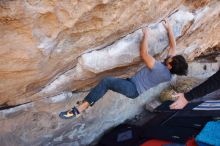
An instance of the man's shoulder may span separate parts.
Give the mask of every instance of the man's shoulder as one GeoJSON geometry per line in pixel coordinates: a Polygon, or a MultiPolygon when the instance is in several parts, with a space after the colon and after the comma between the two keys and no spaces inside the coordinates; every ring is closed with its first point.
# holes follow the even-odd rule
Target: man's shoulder
{"type": "Polygon", "coordinates": [[[155,71],[160,73],[164,76],[167,76],[168,78],[172,78],[172,76],[169,70],[166,65],[162,62],[161,61],[157,61],[155,64],[155,71]]]}
{"type": "Polygon", "coordinates": [[[163,62],[157,60],[156,59],[154,68],[161,68],[159,69],[167,68],[163,62]]]}

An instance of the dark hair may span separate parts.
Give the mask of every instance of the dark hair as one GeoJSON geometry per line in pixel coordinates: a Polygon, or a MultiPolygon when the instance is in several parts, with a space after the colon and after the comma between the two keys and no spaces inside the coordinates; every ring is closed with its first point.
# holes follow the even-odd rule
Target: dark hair
{"type": "Polygon", "coordinates": [[[187,75],[188,71],[188,65],[185,59],[182,55],[177,55],[173,57],[172,58],[172,62],[168,63],[173,67],[170,69],[171,74],[183,75],[187,75]]]}

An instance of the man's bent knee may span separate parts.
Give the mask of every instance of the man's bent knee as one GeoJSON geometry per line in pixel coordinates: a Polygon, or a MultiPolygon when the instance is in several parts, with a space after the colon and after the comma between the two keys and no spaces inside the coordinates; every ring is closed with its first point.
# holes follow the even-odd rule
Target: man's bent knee
{"type": "Polygon", "coordinates": [[[103,84],[107,84],[113,79],[115,78],[110,76],[108,77],[106,77],[101,80],[102,85],[103,84]]]}
{"type": "Polygon", "coordinates": [[[139,95],[138,93],[134,93],[134,94],[129,95],[126,97],[133,99],[137,98],[139,95]]]}

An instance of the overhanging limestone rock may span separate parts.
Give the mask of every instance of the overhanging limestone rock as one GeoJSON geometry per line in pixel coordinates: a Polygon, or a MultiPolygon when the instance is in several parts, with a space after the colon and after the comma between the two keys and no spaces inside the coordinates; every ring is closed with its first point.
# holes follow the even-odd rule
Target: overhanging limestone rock
{"type": "MultiPolygon", "coordinates": [[[[53,81],[59,76],[74,67],[77,63],[77,57],[90,48],[95,48],[98,46],[105,46],[115,41],[136,29],[145,22],[154,22],[160,18],[165,16],[179,6],[184,1],[180,0],[173,1],[171,0],[166,1],[160,0],[155,1],[141,0],[135,1],[125,0],[121,1],[109,0],[77,1],[61,1],[53,0],[49,1],[45,0],[38,1],[30,0],[14,0],[10,1],[6,0],[0,0],[0,47],[1,45],[0,54],[0,104],[5,106],[14,105],[31,101],[31,95],[37,93],[43,88],[53,81]],[[157,7],[160,2],[160,7],[157,7]]],[[[67,90],[67,85],[62,90],[67,90]]],[[[45,97],[40,95],[40,98],[45,97]]]]}

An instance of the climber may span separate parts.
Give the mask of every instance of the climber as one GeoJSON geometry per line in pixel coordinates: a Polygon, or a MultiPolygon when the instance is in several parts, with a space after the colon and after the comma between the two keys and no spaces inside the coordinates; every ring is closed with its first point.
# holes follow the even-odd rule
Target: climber
{"type": "Polygon", "coordinates": [[[181,109],[185,107],[188,103],[190,100],[204,96],[218,89],[220,89],[220,68],[215,74],[210,77],[204,82],[198,86],[189,91],[190,92],[184,93],[178,93],[174,95],[172,95],[178,99],[173,103],[170,105],[170,109],[181,109]]]}
{"type": "Polygon", "coordinates": [[[59,115],[61,118],[66,119],[77,117],[86,109],[91,106],[96,102],[102,97],[103,97],[108,90],[111,90],[117,92],[126,96],[133,99],[137,97],[145,91],[163,82],[170,81],[172,76],[171,74],[183,75],[187,74],[188,65],[184,57],[180,55],[176,55],[176,47],[175,38],[173,33],[172,28],[168,21],[165,19],[163,22],[164,27],[168,32],[169,39],[168,56],[163,62],[158,61],[153,58],[148,52],[148,29],[144,28],[142,30],[144,35],[140,44],[140,55],[146,65],[131,78],[124,79],[112,77],[107,77],[102,80],[98,85],[93,88],[78,107],[74,107],[70,110],[62,112],[59,115]]]}

